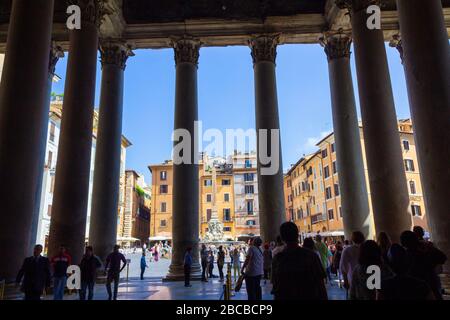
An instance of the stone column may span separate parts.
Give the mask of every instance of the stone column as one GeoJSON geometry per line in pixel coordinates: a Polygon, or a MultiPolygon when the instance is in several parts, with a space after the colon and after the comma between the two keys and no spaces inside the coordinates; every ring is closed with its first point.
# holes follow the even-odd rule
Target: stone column
{"type": "Polygon", "coordinates": [[[61,47],[54,43],[52,43],[50,50],[48,75],[47,94],[43,103],[47,107],[43,109],[42,121],[43,120],[40,136],[40,148],[44,151],[40,154],[39,163],[40,170],[38,173],[39,175],[37,180],[35,202],[31,227],[29,252],[31,253],[36,243],[40,214],[41,201],[43,182],[44,168],[45,164],[47,139],[49,118],[49,111],[52,87],[53,79],[55,75],[55,70],[58,60],[64,56],[64,52],[61,47]]]}
{"type": "Polygon", "coordinates": [[[117,227],[120,169],[122,126],[124,72],[127,58],[133,54],[128,46],[119,42],[108,42],[101,45],[102,80],[95,160],[94,181],[92,195],[92,204],[89,233],[89,242],[94,248],[96,255],[105,261],[106,257],[112,250],[117,238],[117,227]]]}
{"type": "Polygon", "coordinates": [[[173,42],[175,54],[176,71],[175,115],[174,131],[190,135],[184,137],[188,141],[183,141],[190,150],[184,150],[182,154],[174,154],[173,177],[173,219],[172,223],[173,253],[172,260],[166,280],[180,280],[184,279],[183,261],[186,248],[192,247],[193,265],[191,274],[193,278],[200,278],[201,271],[199,261],[199,174],[197,161],[198,153],[194,146],[195,136],[195,123],[198,119],[197,76],[200,42],[192,39],[184,38],[173,42]],[[174,163],[181,155],[189,159],[179,164],[174,163]],[[186,151],[191,155],[185,154],[186,151]]]}
{"type": "Polygon", "coordinates": [[[39,160],[46,151],[42,147],[41,141],[43,126],[48,115],[44,111],[49,107],[44,104],[47,94],[49,55],[53,18],[54,0],[36,0],[34,1],[13,1],[9,24],[5,58],[0,91],[0,202],[2,207],[0,211],[0,248],[2,255],[0,262],[0,276],[9,280],[14,279],[25,257],[31,255],[29,251],[30,236],[33,213],[36,201],[36,189],[41,169],[39,160]]]}
{"type": "Polygon", "coordinates": [[[79,0],[75,2],[80,6],[82,20],[81,29],[69,31],[70,48],[67,69],[59,144],[58,151],[58,156],[49,240],[49,256],[55,255],[60,245],[65,245],[72,256],[74,263],[79,263],[83,253],[85,240],[91,155],[96,72],[98,41],[98,29],[100,21],[101,3],[96,1],[79,0]]]}
{"type": "Polygon", "coordinates": [[[408,213],[409,199],[401,148],[394,102],[388,66],[384,41],[383,31],[379,29],[370,30],[367,26],[368,15],[366,10],[369,5],[380,3],[376,0],[338,0],[338,4],[349,9],[351,18],[358,82],[365,148],[369,177],[375,227],[377,233],[384,231],[388,233],[393,241],[399,241],[400,232],[411,229],[411,217],[408,213]]]}
{"type": "Polygon", "coordinates": [[[334,132],[338,167],[339,171],[339,182],[345,237],[349,240],[353,231],[362,231],[367,238],[373,238],[372,217],[370,213],[364,165],[362,154],[360,135],[350,64],[350,56],[351,38],[344,34],[327,34],[322,41],[328,60],[334,132]]]}
{"type": "MultiPolygon", "coordinates": [[[[420,1],[416,0],[398,0],[397,2],[402,40],[403,58],[415,138],[428,218],[433,242],[450,258],[450,214],[448,208],[448,200],[450,196],[450,171],[449,167],[450,159],[450,51],[447,31],[445,26],[441,1],[437,0],[420,1]]],[[[450,273],[450,261],[448,260],[444,267],[446,273],[450,273]]]]}
{"type": "Polygon", "coordinates": [[[261,236],[264,242],[274,241],[279,233],[279,227],[285,221],[284,208],[283,172],[281,150],[281,143],[279,133],[280,126],[279,121],[275,66],[276,54],[276,50],[279,40],[279,36],[269,35],[262,35],[254,37],[250,40],[250,44],[254,67],[256,126],[258,146],[258,192],[260,211],[260,220],[261,236]],[[266,154],[261,146],[265,145],[267,149],[267,154],[272,156],[274,160],[269,164],[265,164],[262,158],[266,154]],[[272,144],[271,134],[278,132],[278,139],[274,141],[278,144],[278,154],[271,155],[272,152],[276,152],[275,145],[272,144]],[[262,130],[266,130],[268,135],[261,135],[262,130]],[[269,169],[270,165],[274,169],[272,173],[269,169]]]}

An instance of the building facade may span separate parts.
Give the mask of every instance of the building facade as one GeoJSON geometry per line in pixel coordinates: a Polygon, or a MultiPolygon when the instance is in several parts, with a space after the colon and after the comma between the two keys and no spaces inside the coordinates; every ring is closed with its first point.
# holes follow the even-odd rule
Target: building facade
{"type": "MultiPolygon", "coordinates": [[[[63,102],[61,95],[52,95],[52,99],[50,107],[48,128],[46,146],[46,152],[43,178],[42,183],[42,189],[39,212],[39,217],[35,242],[43,245],[45,253],[47,251],[49,231],[52,211],[53,197],[59,140],[60,127],[61,123],[62,107],[63,102]]],[[[96,132],[98,121],[98,114],[95,110],[94,117],[94,129],[92,138],[91,163],[91,168],[89,184],[89,193],[87,214],[86,238],[89,234],[90,217],[92,192],[93,184],[93,174],[95,162],[96,138],[96,132]]],[[[125,174],[126,149],[132,144],[122,135],[121,156],[121,182],[125,174]]],[[[118,211],[120,213],[124,205],[123,201],[120,201],[118,211]]],[[[118,198],[123,199],[122,193],[120,193],[118,198]]]]}
{"type": "Polygon", "coordinates": [[[123,188],[124,202],[123,214],[119,214],[118,239],[124,246],[141,245],[147,242],[150,235],[151,205],[151,196],[145,183],[143,176],[133,170],[126,170],[125,175],[123,188]]]}
{"type": "MultiPolygon", "coordinates": [[[[317,143],[318,151],[302,158],[288,171],[284,178],[284,188],[286,193],[292,195],[292,202],[287,202],[286,211],[287,219],[296,223],[303,237],[309,236],[319,233],[325,236],[344,236],[343,217],[339,185],[339,170],[336,160],[337,159],[333,132],[317,143]],[[294,212],[290,216],[289,212],[294,212]]],[[[419,225],[428,231],[428,226],[420,176],[413,134],[411,119],[399,120],[398,126],[399,130],[399,143],[401,143],[405,172],[407,180],[410,201],[408,212],[411,217],[412,225],[419,225]]],[[[361,126],[360,131],[362,150],[371,217],[373,219],[367,164],[364,147],[364,138],[361,126]]]]}

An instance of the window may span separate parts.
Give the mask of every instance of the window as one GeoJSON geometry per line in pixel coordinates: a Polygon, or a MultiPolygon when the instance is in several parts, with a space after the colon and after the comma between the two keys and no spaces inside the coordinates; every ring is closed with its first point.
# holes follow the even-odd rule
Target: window
{"type": "Polygon", "coordinates": [[[212,210],[211,209],[207,209],[206,212],[207,217],[207,221],[209,221],[211,219],[212,215],[212,210]]]}
{"type": "Polygon", "coordinates": [[[336,174],[337,172],[337,168],[336,161],[334,161],[333,160],[332,165],[333,174],[336,174]]]}
{"type": "Polygon", "coordinates": [[[406,159],[404,160],[405,166],[405,170],[408,171],[413,172],[415,171],[414,162],[414,161],[410,159],[406,159]]]}
{"type": "Polygon", "coordinates": [[[160,220],[160,227],[166,227],[167,225],[167,224],[166,220],[160,220]]]}
{"type": "Polygon", "coordinates": [[[254,208],[253,201],[247,201],[246,204],[247,209],[247,213],[248,215],[252,215],[254,210],[254,208]]]}
{"type": "Polygon", "coordinates": [[[50,127],[49,140],[52,142],[56,141],[55,140],[55,123],[51,122],[50,127]]]}
{"type": "Polygon", "coordinates": [[[410,193],[414,195],[415,193],[416,195],[416,188],[415,181],[411,180],[410,182],[409,180],[410,193]]]}
{"type": "MultiPolygon", "coordinates": [[[[244,180],[245,182],[249,182],[254,181],[254,173],[245,173],[244,176],[244,180]]],[[[288,187],[290,187],[290,181],[287,181],[288,187]]]]}
{"type": "Polygon", "coordinates": [[[51,217],[52,211],[52,206],[50,203],[48,206],[47,212],[47,216],[50,217],[51,217]]]}
{"type": "Polygon", "coordinates": [[[340,205],[339,210],[339,217],[342,218],[343,216],[342,212],[342,208],[340,205]]]}
{"type": "Polygon", "coordinates": [[[335,151],[335,143],[332,143],[331,146],[331,152],[334,153],[335,151]]]}
{"type": "Polygon", "coordinates": [[[246,159],[245,162],[245,168],[252,168],[252,164],[250,159],[246,159]]]}
{"type": "Polygon", "coordinates": [[[167,171],[161,171],[160,174],[160,180],[167,180],[167,171]]]}
{"type": "Polygon", "coordinates": [[[328,219],[330,220],[334,220],[334,211],[333,209],[329,209],[328,212],[328,219]]]}
{"type": "Polygon", "coordinates": [[[230,185],[231,184],[229,179],[222,179],[222,180],[221,184],[224,185],[230,185]]]}
{"type": "Polygon", "coordinates": [[[212,200],[212,195],[211,194],[207,194],[206,197],[206,202],[211,202],[212,200]]]}
{"type": "Polygon", "coordinates": [[[231,221],[231,216],[230,209],[228,208],[224,208],[223,211],[223,221],[227,222],[231,221]]]}
{"type": "Polygon", "coordinates": [[[327,149],[323,149],[321,152],[322,158],[326,158],[328,155],[327,149]]]}
{"type": "Polygon", "coordinates": [[[165,213],[167,209],[167,207],[166,202],[161,202],[161,207],[160,209],[162,210],[159,210],[163,213],[165,213]]]}
{"type": "Polygon", "coordinates": [[[212,180],[210,179],[205,179],[204,182],[204,186],[212,186],[212,180]]]}
{"type": "Polygon", "coordinates": [[[411,209],[413,217],[414,216],[422,216],[421,209],[422,208],[418,205],[413,205],[415,204],[411,205],[411,209]]]}
{"type": "Polygon", "coordinates": [[[306,190],[306,187],[305,182],[302,181],[301,184],[301,188],[302,192],[306,190]]]}
{"type": "Polygon", "coordinates": [[[329,177],[330,175],[329,167],[327,166],[325,167],[324,168],[324,177],[325,179],[329,177]]]}
{"type": "Polygon", "coordinates": [[[403,149],[406,151],[410,150],[409,140],[408,142],[408,140],[404,140],[402,141],[403,147],[403,149]]]}
{"type": "Polygon", "coordinates": [[[51,175],[50,178],[50,193],[54,193],[55,181],[55,175],[51,175]]]}
{"type": "Polygon", "coordinates": [[[254,192],[254,186],[252,185],[247,185],[249,186],[245,186],[245,194],[253,194],[254,192]]]}
{"type": "Polygon", "coordinates": [[[256,221],[254,220],[247,220],[246,223],[246,225],[251,226],[255,226],[256,225],[256,221]]]}
{"type": "Polygon", "coordinates": [[[326,198],[327,200],[332,198],[332,192],[331,187],[327,187],[325,191],[326,191],[326,198]]]}
{"type": "Polygon", "coordinates": [[[49,150],[47,162],[47,167],[50,168],[52,167],[53,153],[50,151],[49,150]]]}
{"type": "Polygon", "coordinates": [[[334,184],[334,192],[336,197],[340,195],[339,184],[334,184]]]}
{"type": "Polygon", "coordinates": [[[168,186],[166,185],[160,185],[160,194],[167,194],[168,192],[168,186]]]}
{"type": "Polygon", "coordinates": [[[229,202],[230,200],[230,198],[229,193],[225,193],[224,196],[224,202],[229,202]]]}
{"type": "Polygon", "coordinates": [[[226,232],[231,232],[231,227],[223,227],[223,231],[226,232]]]}

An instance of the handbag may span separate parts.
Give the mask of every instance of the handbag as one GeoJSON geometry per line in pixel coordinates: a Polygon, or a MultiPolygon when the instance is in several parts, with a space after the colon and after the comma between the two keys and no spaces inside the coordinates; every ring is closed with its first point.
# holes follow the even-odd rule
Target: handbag
{"type": "Polygon", "coordinates": [[[242,273],[239,277],[236,283],[235,288],[235,292],[239,292],[242,286],[244,279],[245,275],[242,273]]]}

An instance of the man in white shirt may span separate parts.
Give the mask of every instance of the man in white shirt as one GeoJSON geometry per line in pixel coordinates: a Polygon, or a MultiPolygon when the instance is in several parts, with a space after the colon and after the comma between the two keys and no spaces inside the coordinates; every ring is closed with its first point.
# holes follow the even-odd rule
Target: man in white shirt
{"type": "Polygon", "coordinates": [[[351,286],[352,273],[354,269],[358,263],[359,255],[359,250],[360,246],[365,240],[364,236],[360,231],[356,231],[352,233],[352,242],[353,244],[347,247],[343,250],[340,262],[339,268],[342,273],[344,281],[344,286],[348,291],[351,286]]]}

